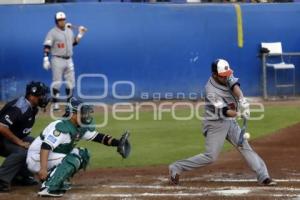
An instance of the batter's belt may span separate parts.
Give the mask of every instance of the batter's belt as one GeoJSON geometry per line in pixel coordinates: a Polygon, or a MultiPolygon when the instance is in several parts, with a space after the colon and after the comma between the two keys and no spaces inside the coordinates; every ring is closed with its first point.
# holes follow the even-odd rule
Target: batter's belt
{"type": "Polygon", "coordinates": [[[72,57],[68,56],[59,56],[55,55],[53,56],[57,57],[68,60],[69,59],[72,57]]]}

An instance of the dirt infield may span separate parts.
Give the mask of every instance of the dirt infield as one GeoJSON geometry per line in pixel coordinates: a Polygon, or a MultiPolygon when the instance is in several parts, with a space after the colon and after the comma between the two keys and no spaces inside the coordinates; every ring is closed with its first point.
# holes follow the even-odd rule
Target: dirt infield
{"type": "MultiPolygon", "coordinates": [[[[168,173],[167,166],[161,166],[142,168],[104,169],[93,170],[81,173],[76,176],[73,181],[73,188],[65,195],[63,199],[82,199],[86,200],[93,199],[128,199],[206,199],[210,200],[221,199],[225,200],[230,199],[245,199],[249,200],[264,199],[287,199],[300,200],[300,158],[299,160],[300,123],[296,125],[283,129],[268,137],[250,142],[255,149],[265,160],[273,178],[278,181],[278,186],[274,187],[265,187],[261,186],[256,183],[255,176],[248,168],[246,164],[237,151],[231,151],[222,154],[218,162],[208,167],[189,172],[182,175],[180,185],[175,187],[168,185],[168,173]]],[[[39,199],[36,194],[38,187],[13,187],[12,193],[4,193],[0,194],[0,200],[15,199],[21,200],[30,199],[39,199]]]]}

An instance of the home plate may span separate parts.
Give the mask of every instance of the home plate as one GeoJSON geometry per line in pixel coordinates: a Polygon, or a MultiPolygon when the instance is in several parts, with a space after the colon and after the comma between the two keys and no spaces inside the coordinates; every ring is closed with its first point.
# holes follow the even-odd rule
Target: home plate
{"type": "Polygon", "coordinates": [[[226,190],[220,190],[212,191],[213,193],[217,193],[217,194],[226,196],[239,195],[246,194],[250,192],[252,190],[248,189],[230,189],[226,190]]]}

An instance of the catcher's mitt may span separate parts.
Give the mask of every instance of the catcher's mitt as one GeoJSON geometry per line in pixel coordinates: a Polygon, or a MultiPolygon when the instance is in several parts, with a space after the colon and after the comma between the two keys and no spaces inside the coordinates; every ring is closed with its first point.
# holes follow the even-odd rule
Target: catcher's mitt
{"type": "Polygon", "coordinates": [[[125,134],[124,132],[119,140],[119,144],[117,148],[117,152],[124,158],[127,158],[130,154],[131,150],[131,146],[128,139],[130,134],[128,131],[125,131],[125,134]]]}

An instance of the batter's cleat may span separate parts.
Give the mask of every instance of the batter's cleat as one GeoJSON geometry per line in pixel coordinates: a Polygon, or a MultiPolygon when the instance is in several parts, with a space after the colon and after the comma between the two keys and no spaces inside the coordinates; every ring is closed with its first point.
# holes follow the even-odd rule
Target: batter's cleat
{"type": "Polygon", "coordinates": [[[40,189],[40,192],[38,192],[38,196],[43,197],[62,197],[64,193],[61,191],[55,191],[51,192],[53,191],[49,192],[47,187],[44,187],[40,189]]]}
{"type": "Polygon", "coordinates": [[[178,185],[179,183],[179,175],[177,174],[175,174],[175,176],[170,175],[170,181],[169,181],[171,185],[178,185]]]}
{"type": "Polygon", "coordinates": [[[267,186],[276,186],[277,184],[277,182],[276,182],[270,178],[266,178],[262,183],[262,185],[267,186]]]}
{"type": "Polygon", "coordinates": [[[180,175],[174,171],[173,166],[171,165],[169,165],[169,177],[170,175],[169,183],[172,185],[178,185],[179,183],[179,177],[180,175]]]}

